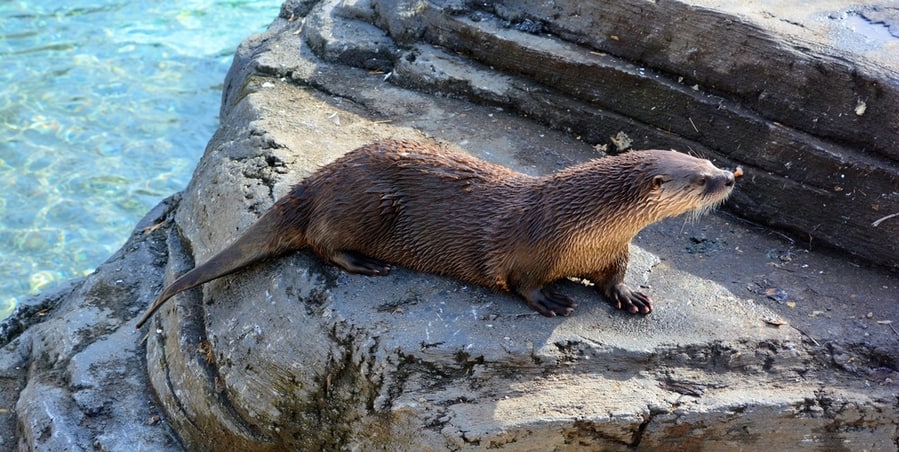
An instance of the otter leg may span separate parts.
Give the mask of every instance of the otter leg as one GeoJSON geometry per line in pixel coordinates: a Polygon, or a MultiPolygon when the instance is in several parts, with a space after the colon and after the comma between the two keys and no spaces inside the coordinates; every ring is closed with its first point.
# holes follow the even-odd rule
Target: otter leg
{"type": "Polygon", "coordinates": [[[553,317],[559,315],[566,316],[570,314],[577,306],[572,298],[561,294],[547,287],[542,288],[520,289],[517,291],[525,300],[528,305],[543,315],[549,317],[553,317]]]}
{"type": "Polygon", "coordinates": [[[652,310],[652,302],[650,297],[641,292],[633,290],[627,285],[623,281],[628,261],[626,255],[604,270],[587,276],[587,279],[593,282],[613,306],[620,310],[624,310],[633,314],[649,314],[652,310]]]}
{"type": "Polygon", "coordinates": [[[380,276],[387,275],[391,268],[388,263],[353,251],[338,251],[330,257],[329,261],[348,272],[370,276],[380,276]]]}

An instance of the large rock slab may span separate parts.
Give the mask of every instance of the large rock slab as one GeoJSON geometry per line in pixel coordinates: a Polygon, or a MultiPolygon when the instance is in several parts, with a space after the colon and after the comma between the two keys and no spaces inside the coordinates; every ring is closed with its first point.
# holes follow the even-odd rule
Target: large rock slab
{"type": "MultiPolygon", "coordinates": [[[[526,10],[496,2],[476,7],[457,2],[324,2],[287,2],[269,31],[242,44],[224,86],[220,128],[213,137],[189,187],[147,215],[124,248],[92,275],[59,292],[36,298],[0,326],[0,393],[15,410],[0,414],[0,446],[43,449],[264,450],[410,450],[752,449],[789,448],[894,450],[899,436],[897,313],[898,283],[890,272],[849,264],[844,257],[803,251],[778,234],[728,215],[709,215],[695,222],[673,219],[648,228],[636,238],[628,282],[647,287],[658,303],[652,316],[634,317],[615,311],[590,288],[566,281],[561,288],[581,302],[572,317],[547,319],[534,314],[515,297],[401,269],[382,279],[348,275],[303,252],[252,268],[174,297],[140,333],[133,323],[164,282],[205,260],[235,238],[296,181],[345,152],[381,137],[433,140],[534,175],[597,156],[594,146],[623,131],[639,147],[666,144],[716,157],[721,166],[742,162],[748,171],[733,200],[741,213],[761,184],[747,152],[725,154],[698,138],[657,126],[625,95],[620,110],[601,105],[601,98],[630,89],[634,99],[650,91],[673,124],[675,107],[695,123],[704,107],[680,105],[709,99],[713,94],[671,81],[671,75],[607,57],[612,52],[564,35],[560,23],[590,14],[545,14],[536,2],[526,10]],[[559,64],[559,87],[537,74],[466,58],[501,42],[511,56],[518,49],[536,65],[559,64]],[[584,71],[614,78],[617,91],[573,73],[581,64],[584,71]],[[593,84],[579,96],[577,84],[593,84]],[[465,44],[464,34],[484,45],[465,44]]],[[[723,12],[680,2],[638,3],[662,24],[673,10],[697,25],[723,12]]],[[[754,109],[777,111],[777,99],[751,105],[725,98],[722,110],[731,127],[745,127],[745,116],[767,123],[754,109]]],[[[783,118],[766,133],[808,134],[783,118]]],[[[691,82],[708,75],[699,57],[691,82]]],[[[849,126],[833,119],[829,131],[849,126]]]]}
{"type": "MultiPolygon", "coordinates": [[[[861,379],[848,381],[812,351],[799,329],[770,327],[764,319],[780,319],[780,314],[745,292],[753,276],[706,280],[684,271],[676,256],[684,250],[670,250],[664,263],[656,256],[637,247],[630,282],[652,287],[665,305],[646,319],[616,313],[590,289],[567,283],[565,289],[583,302],[573,318],[547,319],[533,313],[517,299],[453,281],[399,269],[389,277],[371,278],[345,274],[306,252],[257,267],[178,297],[153,320],[147,344],[147,365],[161,404],[189,449],[208,447],[210,436],[240,448],[483,449],[505,447],[516,449],[666,447],[706,443],[713,447],[752,442],[762,447],[787,444],[891,444],[895,436],[894,403],[884,403],[889,386],[871,400],[861,379]],[[855,408],[864,411],[864,436],[844,428],[820,435],[847,413],[857,422],[855,408]]],[[[497,110],[405,91],[383,83],[383,76],[318,62],[309,83],[329,83],[339,78],[352,83],[327,85],[331,98],[284,81],[253,77],[245,85],[233,112],[255,118],[248,128],[217,136],[180,204],[169,238],[170,274],[176,274],[207,258],[289,188],[281,181],[304,177],[291,171],[301,158],[316,167],[363,142],[389,136],[462,142],[480,156],[503,162],[524,171],[541,172],[593,153],[592,147],[497,110]],[[378,116],[371,116],[341,95],[350,86],[355,98],[380,104],[378,116]],[[552,149],[560,142],[568,148],[564,155],[552,149]]],[[[644,246],[654,246],[676,235],[681,246],[704,243],[695,225],[685,237],[675,221],[644,246]]],[[[710,241],[732,240],[721,224],[710,241]]],[[[729,249],[717,252],[717,266],[730,259],[729,249]]]]}

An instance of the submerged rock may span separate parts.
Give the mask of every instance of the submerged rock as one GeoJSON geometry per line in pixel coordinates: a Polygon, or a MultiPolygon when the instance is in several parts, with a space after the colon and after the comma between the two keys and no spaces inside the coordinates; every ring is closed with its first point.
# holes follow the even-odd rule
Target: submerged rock
{"type": "MultiPolygon", "coordinates": [[[[658,303],[650,317],[633,317],[613,310],[592,288],[566,282],[561,287],[581,304],[570,318],[541,318],[513,296],[401,269],[382,279],[348,275],[303,252],[255,266],[174,297],[140,333],[132,325],[163,284],[229,244],[296,181],[345,152],[381,137],[435,140],[534,175],[597,156],[593,147],[630,141],[632,147],[673,147],[710,156],[721,166],[742,164],[746,172],[729,204],[734,211],[808,233],[880,263],[896,257],[895,243],[857,246],[873,236],[860,230],[876,200],[880,215],[896,209],[895,123],[878,122],[899,86],[876,70],[896,61],[851,61],[834,46],[805,52],[760,14],[734,15],[692,3],[621,4],[598,11],[574,1],[546,11],[544,2],[374,1],[287,2],[267,33],[249,38],[238,50],[223,93],[221,124],[186,190],[149,212],[124,247],[91,276],[25,304],[0,326],[4,405],[16,409],[2,414],[2,447],[49,449],[255,450],[384,449],[418,450],[473,449],[547,450],[657,448],[895,448],[899,410],[895,398],[899,352],[891,322],[897,320],[899,288],[893,274],[846,264],[845,258],[798,251],[779,236],[729,217],[707,216],[690,225],[677,218],[646,229],[635,242],[628,282],[647,287],[658,303]],[[764,293],[775,288],[790,296],[782,303],[771,302],[764,293]],[[824,190],[839,177],[842,191],[824,190]],[[857,96],[864,96],[865,108],[858,114],[857,96]],[[809,86],[831,93],[817,97],[809,86]],[[825,69],[830,77],[808,78],[825,69]]],[[[895,232],[895,223],[882,222],[876,234],[895,232]]]]}

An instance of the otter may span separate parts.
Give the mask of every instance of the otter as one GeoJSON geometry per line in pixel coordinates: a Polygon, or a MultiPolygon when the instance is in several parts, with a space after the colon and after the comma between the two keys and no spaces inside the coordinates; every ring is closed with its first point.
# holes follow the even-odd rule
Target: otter
{"type": "Polygon", "coordinates": [[[430,144],[391,140],[372,143],[355,149],[296,184],[231,245],[165,287],[136,325],[139,329],[164,302],[176,294],[231,273],[250,264],[307,247],[324,260],[351,273],[373,276],[387,275],[393,265],[451,277],[499,291],[518,293],[531,308],[546,316],[569,315],[576,307],[574,300],[548,286],[566,276],[588,279],[615,307],[632,313],[649,314],[653,309],[650,297],[627,286],[623,281],[628,262],[630,240],[643,228],[662,219],[690,212],[697,216],[721,204],[733,190],[736,173],[717,168],[709,161],[673,151],[657,150],[633,151],[615,156],[591,160],[538,178],[430,144]]]}

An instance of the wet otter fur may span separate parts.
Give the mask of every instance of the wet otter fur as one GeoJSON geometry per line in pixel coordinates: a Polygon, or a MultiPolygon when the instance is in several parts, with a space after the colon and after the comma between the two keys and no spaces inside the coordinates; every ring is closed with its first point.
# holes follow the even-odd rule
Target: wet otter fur
{"type": "Polygon", "coordinates": [[[387,275],[393,263],[420,271],[454,277],[467,282],[521,295],[529,306],[546,316],[569,315],[576,306],[572,299],[547,286],[565,276],[589,279],[615,307],[634,313],[648,314],[653,309],[650,297],[623,284],[631,240],[643,227],[665,218],[691,212],[699,215],[726,200],[734,184],[734,173],[716,168],[711,162],[673,151],[637,151],[590,161],[541,177],[529,176],[504,167],[427,144],[405,141],[380,141],[352,151],[298,183],[235,242],[203,264],[187,272],[164,289],[136,325],[139,329],[166,300],[178,293],[233,272],[252,263],[308,247],[325,261],[354,274],[387,275]]]}

